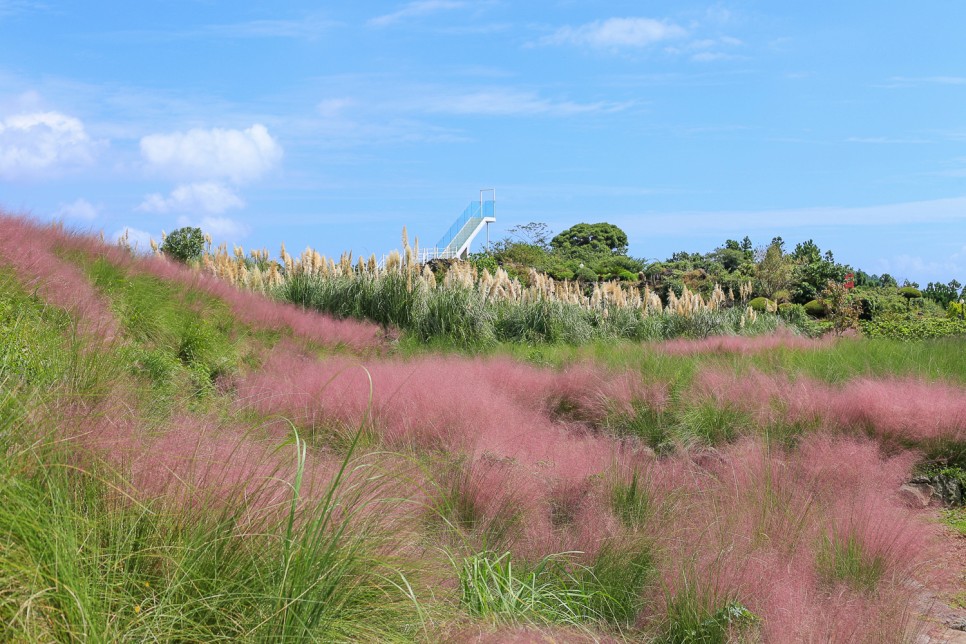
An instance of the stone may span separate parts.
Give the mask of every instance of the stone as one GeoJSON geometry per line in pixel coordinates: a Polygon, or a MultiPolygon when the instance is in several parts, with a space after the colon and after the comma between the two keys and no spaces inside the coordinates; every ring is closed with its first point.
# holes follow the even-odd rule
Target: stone
{"type": "Polygon", "coordinates": [[[900,486],[899,495],[909,507],[918,508],[924,508],[929,506],[934,493],[934,488],[927,483],[915,483],[911,482],[900,486]]]}
{"type": "Polygon", "coordinates": [[[940,474],[935,476],[932,480],[936,495],[942,499],[943,503],[949,506],[962,506],[964,501],[962,484],[958,478],[951,476],[940,474]]]}

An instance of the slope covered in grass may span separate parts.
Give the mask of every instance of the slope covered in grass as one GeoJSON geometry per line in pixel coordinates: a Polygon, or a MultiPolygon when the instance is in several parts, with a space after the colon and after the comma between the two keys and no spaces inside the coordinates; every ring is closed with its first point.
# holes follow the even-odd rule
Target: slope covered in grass
{"type": "Polygon", "coordinates": [[[539,637],[568,641],[789,641],[909,641],[922,627],[919,596],[943,536],[932,510],[907,506],[898,490],[924,459],[957,468],[966,426],[966,394],[959,365],[945,356],[957,343],[904,345],[853,339],[817,343],[784,336],[724,342],[503,345],[486,355],[471,357],[398,347],[382,327],[334,319],[247,293],[164,260],[139,258],[86,237],[3,216],[0,229],[0,450],[0,621],[14,640],[507,641],[539,637]]]}

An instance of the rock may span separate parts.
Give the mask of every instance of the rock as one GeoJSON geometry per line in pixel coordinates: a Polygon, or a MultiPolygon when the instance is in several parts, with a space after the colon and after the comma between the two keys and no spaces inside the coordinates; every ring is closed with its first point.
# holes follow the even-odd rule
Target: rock
{"type": "Polygon", "coordinates": [[[932,482],[935,489],[935,494],[941,498],[944,504],[951,506],[962,506],[964,501],[962,484],[958,478],[942,474],[939,474],[933,477],[932,482]]]}
{"type": "Polygon", "coordinates": [[[966,632],[966,618],[961,618],[954,621],[949,624],[949,628],[954,629],[952,630],[962,631],[966,632]]]}
{"type": "Polygon", "coordinates": [[[915,508],[923,508],[928,507],[933,496],[934,492],[934,488],[927,483],[921,483],[911,482],[902,486],[899,491],[899,495],[908,506],[915,508]]]}

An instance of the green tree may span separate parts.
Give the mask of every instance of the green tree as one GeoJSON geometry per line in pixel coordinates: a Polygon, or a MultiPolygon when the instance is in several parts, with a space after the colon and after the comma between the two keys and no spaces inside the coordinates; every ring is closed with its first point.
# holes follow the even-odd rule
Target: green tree
{"type": "Polygon", "coordinates": [[[823,255],[820,248],[811,239],[805,242],[797,244],[791,254],[791,258],[795,265],[793,276],[793,298],[795,302],[803,304],[816,298],[821,290],[823,290],[829,281],[843,282],[847,267],[835,263],[832,253],[828,251],[823,255]]]}
{"type": "Polygon", "coordinates": [[[783,253],[782,247],[783,243],[780,238],[775,238],[772,243],[764,252],[755,268],[755,277],[759,293],[768,297],[781,290],[787,289],[792,279],[792,272],[793,266],[789,257],[783,253]]]}
{"type": "Polygon", "coordinates": [[[164,240],[161,246],[161,251],[167,256],[180,262],[185,263],[200,259],[204,251],[205,237],[201,229],[196,227],[182,227],[171,232],[164,240]]]}
{"type": "Polygon", "coordinates": [[[612,224],[603,222],[591,224],[580,223],[562,232],[553,238],[550,242],[551,247],[557,251],[588,251],[593,254],[600,254],[625,255],[627,251],[628,241],[626,233],[618,227],[612,224]]]}

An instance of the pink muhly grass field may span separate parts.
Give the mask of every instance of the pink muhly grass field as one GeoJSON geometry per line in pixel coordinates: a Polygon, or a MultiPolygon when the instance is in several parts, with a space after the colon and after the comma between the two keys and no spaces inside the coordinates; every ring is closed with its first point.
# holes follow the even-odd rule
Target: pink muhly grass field
{"type": "Polygon", "coordinates": [[[246,378],[239,388],[240,401],[265,415],[282,414],[302,426],[358,426],[370,417],[378,436],[390,446],[413,446],[498,458],[507,458],[569,478],[582,478],[602,470],[609,463],[613,449],[611,442],[592,438],[586,426],[572,418],[601,418],[607,408],[629,406],[635,392],[629,378],[591,371],[555,373],[499,359],[492,360],[434,356],[409,360],[372,361],[364,365],[342,358],[322,360],[301,356],[280,346],[259,372],[246,378]],[[563,400],[569,413],[558,415],[563,400]],[[370,409],[370,376],[372,383],[370,409]]]}
{"type": "Polygon", "coordinates": [[[783,329],[771,334],[755,336],[715,336],[699,339],[691,339],[679,338],[665,341],[655,345],[655,350],[672,355],[688,355],[710,353],[725,353],[750,354],[778,349],[808,350],[828,347],[836,341],[830,335],[820,339],[806,338],[783,329]]]}
{"type": "Polygon", "coordinates": [[[356,351],[374,350],[383,346],[382,330],[374,324],[353,320],[338,320],[323,314],[304,310],[290,304],[274,301],[260,294],[240,290],[223,281],[161,257],[136,257],[126,250],[105,243],[96,237],[68,232],[57,226],[41,226],[26,219],[6,216],[0,213],[0,254],[13,265],[22,279],[35,281],[39,276],[44,295],[53,304],[69,310],[78,310],[84,323],[97,329],[106,324],[114,331],[114,320],[108,302],[91,286],[82,269],[56,256],[55,249],[60,248],[83,252],[92,257],[104,257],[112,263],[125,269],[176,282],[226,302],[239,320],[259,328],[276,330],[289,329],[298,336],[327,345],[342,345],[356,351]]]}
{"type": "Polygon", "coordinates": [[[239,320],[259,328],[277,330],[287,328],[300,337],[327,345],[342,345],[356,351],[372,350],[383,346],[382,331],[376,324],[348,319],[340,320],[321,313],[305,310],[289,303],[272,300],[261,294],[241,290],[213,276],[203,274],[162,257],[153,257],[127,262],[131,269],[183,284],[226,302],[239,320]]]}
{"type": "Polygon", "coordinates": [[[57,243],[69,238],[69,234],[54,226],[38,226],[21,217],[13,217],[0,211],[0,260],[13,268],[26,291],[30,292],[36,290],[45,301],[70,313],[83,334],[110,339],[116,334],[117,326],[108,301],[95,290],[82,270],[57,255],[54,250],[57,243]]]}
{"type": "Polygon", "coordinates": [[[966,389],[952,384],[907,378],[874,379],[858,378],[840,384],[832,385],[805,377],[790,378],[781,374],[768,374],[753,370],[739,375],[729,371],[706,369],[698,373],[693,388],[693,396],[732,405],[751,414],[762,424],[778,422],[817,422],[830,429],[849,429],[869,432],[881,438],[897,440],[904,443],[938,440],[966,441],[966,389]]]}
{"type": "MultiPolygon", "coordinates": [[[[909,583],[913,572],[931,557],[931,532],[924,531],[914,512],[902,504],[896,492],[911,467],[913,457],[907,453],[892,459],[882,459],[877,443],[862,439],[811,435],[804,438],[798,452],[772,451],[758,439],[747,439],[728,447],[688,484],[679,488],[667,518],[655,527],[662,582],[670,597],[688,587],[719,602],[738,600],[761,618],[764,641],[785,641],[790,633],[806,640],[837,641],[844,633],[860,633],[870,641],[894,641],[914,627],[910,610],[915,588],[909,583]],[[882,573],[873,592],[843,583],[829,585],[822,577],[817,565],[824,538],[838,534],[851,534],[869,556],[881,558],[882,573]]],[[[660,481],[665,465],[679,472],[681,456],[655,464],[649,481],[660,481]]]]}

